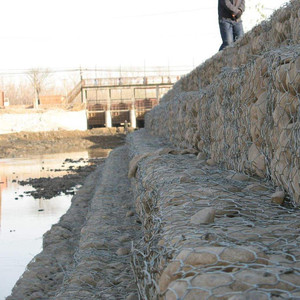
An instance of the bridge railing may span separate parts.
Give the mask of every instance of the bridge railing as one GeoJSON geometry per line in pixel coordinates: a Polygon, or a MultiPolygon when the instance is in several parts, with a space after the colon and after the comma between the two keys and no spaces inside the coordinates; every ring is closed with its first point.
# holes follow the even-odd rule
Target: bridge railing
{"type": "Polygon", "coordinates": [[[82,87],[102,86],[133,85],[139,85],[160,84],[173,84],[179,80],[181,76],[147,76],[143,77],[130,77],[108,78],[102,78],[84,79],[82,82],[82,87]]]}

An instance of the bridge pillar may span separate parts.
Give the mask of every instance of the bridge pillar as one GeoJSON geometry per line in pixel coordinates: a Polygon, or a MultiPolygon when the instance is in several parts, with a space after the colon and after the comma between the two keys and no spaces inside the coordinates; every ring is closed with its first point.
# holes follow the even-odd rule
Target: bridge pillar
{"type": "Polygon", "coordinates": [[[82,89],[81,92],[81,99],[82,103],[85,103],[86,105],[87,101],[87,90],[86,89],[82,89]]]}
{"type": "Polygon", "coordinates": [[[107,128],[111,128],[112,126],[112,119],[110,110],[106,110],[105,113],[105,123],[107,128]]]}
{"type": "Polygon", "coordinates": [[[156,93],[157,103],[159,103],[160,97],[160,89],[158,84],[156,87],[156,93]]]}
{"type": "Polygon", "coordinates": [[[130,111],[130,120],[131,126],[132,128],[136,128],[136,115],[135,110],[133,107],[130,111]]]}

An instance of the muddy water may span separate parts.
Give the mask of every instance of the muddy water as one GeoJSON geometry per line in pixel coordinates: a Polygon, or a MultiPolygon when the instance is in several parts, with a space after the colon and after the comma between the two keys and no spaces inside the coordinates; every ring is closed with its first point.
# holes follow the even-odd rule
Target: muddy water
{"type": "Polygon", "coordinates": [[[29,193],[33,188],[27,185],[21,186],[17,181],[26,180],[30,178],[51,177],[55,177],[64,175],[73,167],[86,164],[86,160],[89,156],[87,152],[72,153],[43,155],[19,159],[0,159],[0,300],[4,299],[10,292],[15,283],[24,271],[26,266],[33,257],[42,250],[42,236],[69,208],[72,195],[60,195],[50,199],[34,199],[29,193]]]}

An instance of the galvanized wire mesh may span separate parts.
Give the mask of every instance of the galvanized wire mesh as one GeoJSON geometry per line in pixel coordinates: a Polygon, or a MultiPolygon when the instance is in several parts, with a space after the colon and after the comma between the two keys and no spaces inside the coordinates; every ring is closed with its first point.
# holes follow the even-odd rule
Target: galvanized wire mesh
{"type": "Polygon", "coordinates": [[[285,7],[277,11],[270,20],[259,25],[234,45],[217,54],[180,80],[163,98],[160,104],[146,116],[146,127],[153,135],[165,138],[177,147],[197,150],[199,161],[189,155],[181,156],[166,154],[162,155],[149,145],[152,138],[144,133],[132,138],[138,144],[147,139],[149,148],[133,149],[133,155],[145,152],[151,153],[140,158],[134,182],[138,208],[145,227],[145,241],[136,247],[133,264],[139,282],[141,297],[147,299],[300,299],[299,254],[299,211],[296,207],[300,205],[300,30],[299,22],[300,2],[293,0],[285,7]],[[248,175],[230,175],[228,169],[248,175]],[[209,221],[203,224],[203,218],[209,221]],[[278,193],[282,196],[276,199],[278,193]]]}
{"type": "Polygon", "coordinates": [[[217,76],[213,84],[199,91],[180,92],[169,101],[164,101],[147,116],[146,126],[154,134],[166,137],[179,147],[189,147],[201,151],[220,165],[232,169],[272,179],[275,184],[285,190],[296,204],[300,201],[299,167],[300,163],[300,127],[299,123],[300,111],[300,45],[292,45],[270,51],[245,65],[238,68],[232,68],[226,69],[217,76]]]}
{"type": "Polygon", "coordinates": [[[133,253],[132,264],[138,283],[141,299],[300,299],[300,240],[299,236],[300,220],[300,211],[292,207],[285,207],[272,203],[271,198],[274,188],[264,181],[207,165],[205,161],[197,160],[195,154],[176,155],[184,152],[170,150],[168,155],[155,150],[162,146],[171,147],[151,136],[144,131],[131,134],[130,143],[138,146],[132,149],[132,156],[148,152],[137,163],[137,171],[132,181],[140,217],[143,221],[144,237],[140,244],[136,245],[133,253]],[[196,222],[199,215],[213,213],[214,218],[206,223],[196,222]]]}

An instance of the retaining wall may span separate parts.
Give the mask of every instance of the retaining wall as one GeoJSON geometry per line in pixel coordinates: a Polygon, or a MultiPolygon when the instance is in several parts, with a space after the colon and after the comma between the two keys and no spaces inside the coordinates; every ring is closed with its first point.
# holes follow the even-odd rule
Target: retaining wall
{"type": "Polygon", "coordinates": [[[0,134],[16,132],[24,131],[31,132],[36,132],[58,130],[87,130],[87,119],[85,110],[79,111],[50,110],[49,110],[45,111],[41,111],[26,113],[4,113],[0,114],[0,134]]]}
{"type": "Polygon", "coordinates": [[[202,152],[208,159],[222,167],[269,179],[278,187],[285,190],[295,204],[300,205],[300,60],[300,1],[292,1],[285,7],[275,12],[270,20],[259,25],[233,45],[220,52],[177,82],[174,86],[162,99],[159,105],[146,115],[145,126],[151,133],[168,139],[177,147],[192,148],[202,152]]]}
{"type": "Polygon", "coordinates": [[[177,149],[164,140],[150,134],[145,130],[140,130],[131,134],[127,139],[130,145],[132,159],[129,166],[129,175],[132,179],[132,185],[136,201],[136,207],[142,223],[144,235],[143,240],[133,248],[132,263],[141,299],[190,300],[241,300],[300,299],[300,268],[299,209],[286,207],[276,204],[276,194],[273,186],[259,179],[229,170],[222,170],[216,166],[211,165],[193,149],[177,149]]]}

